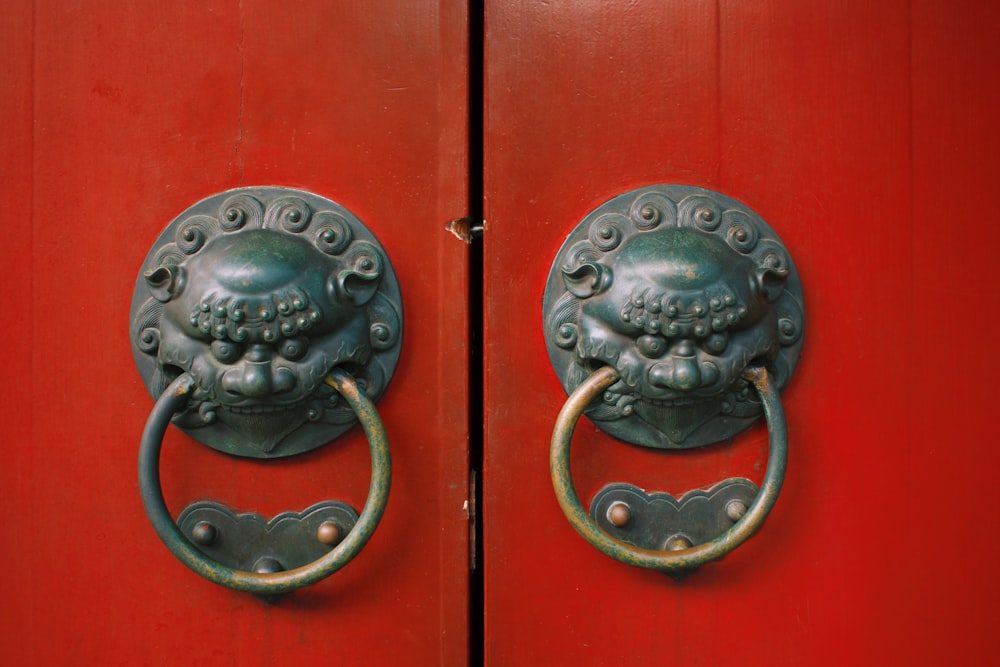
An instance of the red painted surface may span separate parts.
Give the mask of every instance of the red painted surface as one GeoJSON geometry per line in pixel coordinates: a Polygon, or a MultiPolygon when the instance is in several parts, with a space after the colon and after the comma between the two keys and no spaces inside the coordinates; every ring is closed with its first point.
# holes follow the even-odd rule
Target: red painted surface
{"type": "MultiPolygon", "coordinates": [[[[0,635],[5,665],[463,664],[467,649],[467,471],[466,368],[454,358],[464,358],[466,247],[444,231],[445,223],[466,211],[467,46],[465,9],[454,3],[207,2],[75,3],[41,1],[8,3],[1,22],[0,185],[7,203],[0,266],[7,320],[0,337],[8,356],[0,403],[4,455],[0,478],[4,538],[0,558],[0,635]],[[380,407],[392,445],[395,475],[383,523],[358,558],[329,580],[271,605],[204,581],[175,561],[158,541],[141,510],[135,472],[138,438],[152,404],[133,366],[128,340],[129,300],[140,263],[161,229],[176,215],[205,196],[240,185],[280,185],[307,189],[340,202],[358,215],[381,240],[402,283],[405,318],[401,363],[380,407]]],[[[206,450],[176,431],[167,437],[161,475],[169,505],[175,512],[205,496],[269,515],[333,497],[362,505],[370,467],[364,438],[357,430],[317,453],[271,465],[237,460],[206,450]]]]}
{"type": "MultiPolygon", "coordinates": [[[[739,2],[525,3],[497,0],[488,6],[487,147],[486,653],[491,665],[988,663],[1000,584],[993,567],[1000,553],[991,490],[998,462],[990,403],[1000,365],[991,354],[998,323],[991,196],[998,191],[998,13],[988,2],[739,2]],[[619,192],[661,181],[707,186],[742,200],[768,220],[791,249],[804,282],[808,320],[803,359],[784,398],[793,443],[786,487],[763,531],[735,553],[681,582],[618,565],[587,546],[563,520],[548,480],[547,442],[563,394],[547,361],[541,336],[541,289],[555,250],[582,215],[619,192]]],[[[2,555],[0,638],[9,664],[463,664],[466,653],[466,391],[465,348],[465,248],[442,230],[445,222],[466,212],[466,20],[464,9],[389,2],[279,4],[262,2],[72,3],[8,2],[0,28],[0,188],[8,205],[0,265],[7,325],[0,329],[7,364],[0,388],[2,555]],[[384,523],[359,558],[329,581],[270,606],[205,582],[171,559],[142,516],[134,473],[137,438],[151,403],[133,369],[127,340],[128,304],[138,266],[162,226],[194,201],[224,189],[253,183],[303,187],[347,205],[379,235],[402,282],[406,320],[401,367],[379,407],[390,430],[396,474],[384,523]]],[[[175,433],[167,439],[161,475],[172,508],[206,496],[270,514],[333,496],[360,504],[367,488],[368,455],[359,434],[303,458],[269,465],[227,459],[175,433]]],[[[638,450],[581,425],[574,443],[575,482],[584,499],[610,480],[679,493],[736,474],[760,479],[767,439],[759,428],[731,445],[680,455],[638,450]]]]}
{"type": "MultiPolygon", "coordinates": [[[[992,34],[1000,14],[990,2],[885,2],[629,2],[540,3],[488,2],[486,135],[487,429],[485,482],[486,652],[489,665],[734,664],[987,664],[998,619],[1000,537],[992,493],[1000,457],[991,405],[1000,368],[995,352],[997,251],[991,200],[1000,189],[997,164],[1000,46],[992,34]],[[548,475],[548,438],[564,395],[550,367],[541,333],[541,292],[553,257],[568,232],[595,206],[622,192],[656,182],[709,187],[746,202],[774,227],[790,249],[802,277],[807,309],[806,340],[799,369],[783,397],[792,439],[786,486],[763,530],[739,550],[681,582],[619,564],[593,550],[568,525],[555,502],[548,475]]],[[[575,436],[573,464],[577,488],[585,503],[605,482],[622,481],[675,494],[735,475],[761,479],[767,438],[760,428],[727,445],[679,455],[632,448],[583,425],[575,436]]]]}

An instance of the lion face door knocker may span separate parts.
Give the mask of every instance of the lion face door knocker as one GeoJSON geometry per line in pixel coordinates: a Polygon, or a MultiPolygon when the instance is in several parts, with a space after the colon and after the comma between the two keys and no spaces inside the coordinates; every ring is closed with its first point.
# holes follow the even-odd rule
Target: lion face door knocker
{"type": "Polygon", "coordinates": [[[775,502],[784,474],[788,441],[778,392],[788,383],[801,349],[804,318],[801,286],[791,258],[773,230],[755,213],[735,200],[705,189],[685,186],[654,186],[620,195],[588,214],[571,233],[555,258],[544,293],[544,329],[550,359],[569,398],[559,416],[552,436],[550,466],[557,498],[574,528],[598,550],[631,565],[670,572],[689,570],[728,553],[756,531],[775,502]],[[761,489],[746,479],[727,479],[709,489],[690,492],[677,499],[665,493],[648,493],[624,482],[608,485],[593,498],[589,514],[584,511],[570,478],[569,449],[573,428],[582,412],[603,431],[632,444],[661,449],[687,449],[725,440],[748,428],[762,413],[768,421],[770,443],[769,463],[761,489]]]}
{"type": "Polygon", "coordinates": [[[160,537],[183,562],[219,584],[264,595],[286,592],[321,579],[345,564],[367,542],[384,509],[390,477],[388,443],[374,404],[382,395],[397,363],[401,341],[401,303],[398,283],[381,245],[362,223],[341,205],[307,192],[271,187],[232,190],[199,202],[170,223],[150,251],[142,267],[133,296],[131,339],[136,366],[157,403],[149,418],[140,449],[140,484],[146,509],[160,537]],[[283,513],[268,523],[255,514],[237,514],[217,503],[199,502],[185,509],[175,525],[163,503],[156,471],[163,432],[170,421],[201,443],[231,455],[267,460],[303,453],[331,441],[359,421],[368,435],[373,461],[372,486],[362,515],[345,504],[327,500],[300,513],[283,513]],[[247,542],[258,546],[248,553],[247,542]]]}

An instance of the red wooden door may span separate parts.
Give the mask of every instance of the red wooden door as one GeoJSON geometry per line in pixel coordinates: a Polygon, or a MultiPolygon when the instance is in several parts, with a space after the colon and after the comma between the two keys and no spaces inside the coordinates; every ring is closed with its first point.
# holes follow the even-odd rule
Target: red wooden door
{"type": "MultiPolygon", "coordinates": [[[[997,166],[1000,47],[993,35],[998,13],[993,3],[926,0],[877,2],[691,1],[540,3],[488,2],[486,53],[486,235],[485,652],[490,665],[737,664],[988,664],[996,622],[998,524],[991,500],[998,458],[989,398],[1000,368],[993,350],[997,326],[996,247],[989,201],[1000,185],[997,166]],[[540,302],[550,265],[564,238],[589,211],[618,194],[658,182],[703,186],[743,201],[768,221],[786,243],[802,276],[807,311],[801,363],[783,397],[791,437],[786,486],[764,528],[736,552],[681,581],[620,564],[595,551],[571,529],[554,499],[549,478],[548,441],[565,396],[547,359],[540,302]]],[[[761,481],[767,437],[759,427],[729,444],[681,454],[647,450],[619,442],[581,421],[573,445],[574,482],[584,504],[606,483],[622,481],[676,494],[738,475],[761,481]]]]}
{"type": "MultiPolygon", "coordinates": [[[[9,358],[0,407],[7,458],[0,466],[0,491],[4,520],[0,624],[5,665],[464,664],[467,654],[467,427],[464,353],[466,246],[445,231],[445,224],[466,211],[467,35],[465,8],[456,3],[58,2],[9,2],[0,21],[2,186],[8,209],[0,271],[12,324],[0,330],[9,358]],[[142,259],[164,226],[191,204],[215,193],[243,185],[277,185],[309,190],[347,206],[376,234],[402,282],[404,321],[402,360],[379,408],[388,430],[395,473],[387,510],[375,536],[357,558],[329,580],[270,605],[206,582],[183,567],[160,544],[142,512],[135,472],[138,439],[152,404],[133,365],[128,338],[130,296],[142,259]]],[[[177,431],[168,434],[160,473],[169,506],[175,513],[194,500],[211,498],[268,516],[336,498],[360,508],[367,494],[370,465],[363,435],[357,430],[312,454],[264,464],[213,453],[177,431]]]]}
{"type": "MultiPolygon", "coordinates": [[[[498,0],[486,6],[486,334],[485,569],[484,644],[489,664],[963,663],[988,663],[998,581],[991,569],[1000,549],[989,493],[997,460],[986,392],[1000,367],[989,354],[996,324],[989,196],[998,186],[996,11],[985,2],[648,2],[520,3],[498,0]],[[749,204],[777,230],[795,258],[806,291],[807,329],[802,361],[784,397],[793,446],[785,488],[763,530],[739,550],[680,582],[616,563],[593,550],[570,529],[554,500],[548,475],[548,438],[564,394],[546,358],[540,304],[546,273],[564,237],[589,210],[617,194],[655,182],[708,186],[749,204]]],[[[0,467],[0,494],[5,522],[1,622],[5,661],[15,664],[464,664],[467,653],[466,249],[443,226],[466,212],[467,18],[463,5],[424,3],[69,3],[13,2],[1,22],[0,183],[10,210],[0,263],[9,323],[0,332],[9,362],[0,396],[6,460],[0,467]],[[243,184],[306,188],[349,207],[378,235],[402,282],[405,345],[397,372],[380,406],[392,442],[395,472],[388,510],[371,544],[334,578],[270,605],[200,580],[167,554],[142,514],[135,481],[135,446],[151,403],[133,367],[128,340],[128,303],[141,259],[165,223],[202,197],[243,184]]],[[[333,496],[360,506],[368,487],[367,449],[359,432],[313,454],[268,465],[216,455],[176,432],[167,437],[161,475],[172,509],[207,496],[270,515],[333,496]]],[[[767,440],[761,427],[727,445],[681,455],[639,450],[581,425],[574,441],[574,479],[584,501],[606,482],[619,480],[676,493],[744,474],[760,481],[767,440]]]]}

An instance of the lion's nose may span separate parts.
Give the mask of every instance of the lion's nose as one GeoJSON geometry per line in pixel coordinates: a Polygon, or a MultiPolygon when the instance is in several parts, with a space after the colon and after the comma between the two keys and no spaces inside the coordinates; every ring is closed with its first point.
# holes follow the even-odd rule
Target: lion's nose
{"type": "Polygon", "coordinates": [[[679,391],[691,391],[713,380],[719,373],[713,364],[707,364],[703,367],[699,361],[694,343],[686,338],[676,342],[667,358],[651,367],[648,373],[650,383],[654,386],[679,391]]]}
{"type": "Polygon", "coordinates": [[[288,369],[283,367],[275,369],[272,366],[271,355],[266,346],[252,346],[248,351],[242,363],[225,371],[221,379],[222,389],[228,393],[251,398],[261,398],[274,394],[290,391],[295,386],[295,375],[288,369]]]}
{"type": "Polygon", "coordinates": [[[681,391],[691,391],[701,385],[701,372],[696,358],[690,357],[671,357],[665,361],[654,365],[649,371],[650,382],[655,386],[681,391]]]}
{"type": "Polygon", "coordinates": [[[269,362],[246,362],[238,367],[227,370],[224,374],[222,380],[222,387],[226,392],[252,398],[260,398],[271,394],[273,390],[273,377],[269,362]]]}

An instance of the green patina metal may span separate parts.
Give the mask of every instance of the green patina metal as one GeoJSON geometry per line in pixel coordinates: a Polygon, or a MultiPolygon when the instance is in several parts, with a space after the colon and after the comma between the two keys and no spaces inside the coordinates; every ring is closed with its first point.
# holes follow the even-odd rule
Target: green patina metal
{"type": "Polygon", "coordinates": [[[255,512],[239,512],[212,500],[199,500],[189,505],[181,512],[176,521],[179,529],[205,554],[212,559],[234,569],[257,572],[277,572],[304,566],[325,556],[340,539],[352,530],[358,519],[358,512],[351,506],[335,500],[323,500],[299,512],[289,511],[282,512],[269,519],[255,512]]]}
{"type": "Polygon", "coordinates": [[[788,440],[778,392],[790,381],[802,347],[804,326],[802,289],[793,260],[774,230],[750,208],[718,192],[684,185],[654,185],[622,194],[594,209],[572,230],[553,261],[543,297],[544,329],[550,361],[569,397],[557,421],[551,441],[551,475],[559,503],[575,529],[600,551],[630,565],[674,573],[689,571],[736,548],[758,529],[776,501],[785,472],[788,440]],[[651,495],[626,483],[609,484],[594,500],[594,519],[585,511],[572,485],[569,460],[570,439],[577,420],[584,414],[604,432],[634,445],[671,450],[695,448],[732,438],[764,415],[770,430],[770,458],[760,492],[747,480],[724,480],[711,489],[690,491],[679,499],[658,491],[651,495]]]}
{"type": "Polygon", "coordinates": [[[748,207],[719,193],[691,186],[657,185],[622,194],[590,212],[569,235],[552,263],[543,298],[544,330],[550,361],[568,395],[596,368],[609,365],[620,375],[584,413],[598,428],[628,443],[660,449],[688,449],[722,441],[753,425],[763,410],[741,375],[747,367],[766,366],[777,390],[787,385],[797,362],[805,330],[801,284],[791,257],[773,229],[748,207]]]}
{"type": "Polygon", "coordinates": [[[744,514],[759,492],[758,487],[747,478],[729,478],[706,489],[691,490],[678,497],[662,492],[648,493],[643,489],[631,484],[621,482],[608,484],[597,493],[591,501],[590,516],[602,530],[618,540],[644,549],[661,550],[706,543],[727,530],[744,514]]]}
{"type": "Polygon", "coordinates": [[[772,385],[768,371],[762,367],[750,367],[741,376],[753,385],[760,397],[769,432],[769,457],[764,479],[758,494],[743,516],[719,536],[705,543],[674,551],[643,549],[615,539],[600,529],[584,508],[574,488],[570,466],[570,445],[575,426],[583,411],[609,387],[620,379],[616,369],[605,366],[595,371],[580,384],[565,403],[557,418],[551,441],[550,458],[550,472],[559,504],[574,529],[595,548],[618,561],[637,567],[673,573],[691,570],[722,557],[743,543],[759,529],[776,502],[786,472],[788,445],[787,430],[778,391],[772,385]]]}
{"type": "Polygon", "coordinates": [[[191,570],[213,582],[229,588],[262,596],[280,595],[316,583],[342,568],[356,556],[371,538],[385,510],[391,482],[391,460],[388,440],[382,422],[374,405],[359,389],[353,377],[341,369],[334,368],[325,379],[325,383],[345,400],[357,417],[368,439],[372,463],[370,488],[364,508],[354,528],[325,556],[307,565],[286,571],[270,573],[251,572],[233,569],[206,556],[182,534],[166,507],[159,478],[159,457],[164,433],[174,414],[185,409],[196,384],[191,375],[183,373],[170,384],[158,399],[147,421],[140,444],[138,469],[140,491],[146,512],[157,534],[172,553],[191,570]]]}
{"type": "Polygon", "coordinates": [[[147,254],[133,293],[130,335],[136,366],[154,399],[181,373],[188,373],[197,381],[195,390],[172,421],[197,441],[229,454],[264,459],[291,456],[327,444],[354,424],[354,414],[322,379],[334,366],[348,369],[372,400],[379,400],[390,380],[399,357],[402,331],[402,307],[398,283],[390,263],[377,239],[355,215],[335,202],[305,191],[273,187],[238,189],[220,193],[195,204],[170,223],[147,254]]]}

